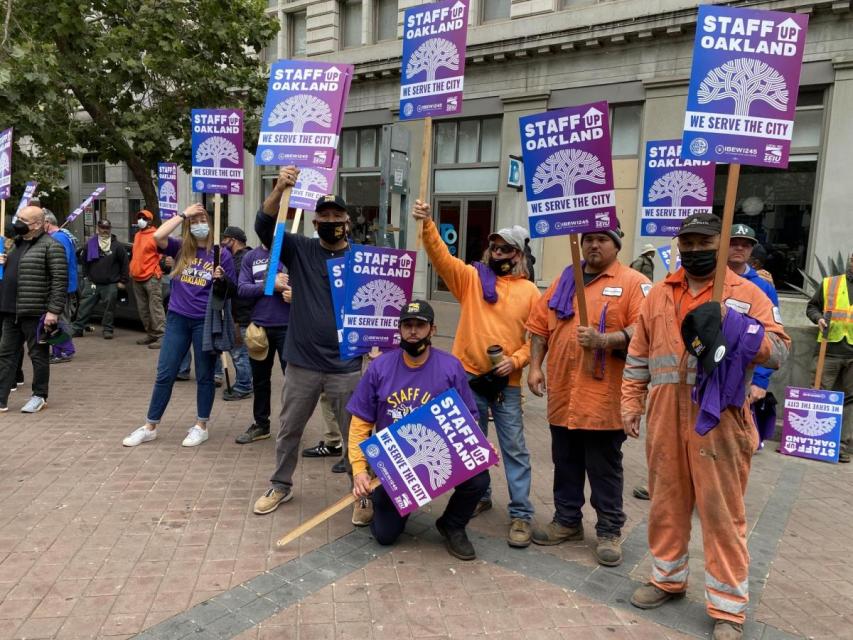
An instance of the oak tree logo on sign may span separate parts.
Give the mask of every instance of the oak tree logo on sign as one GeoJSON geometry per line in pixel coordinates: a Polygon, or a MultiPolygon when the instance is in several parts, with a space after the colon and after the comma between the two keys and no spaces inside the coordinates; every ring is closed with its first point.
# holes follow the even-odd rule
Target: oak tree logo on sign
{"type": "Polygon", "coordinates": [[[295,188],[299,190],[312,191],[311,187],[316,187],[313,191],[319,193],[326,193],[329,189],[328,182],[325,176],[315,169],[307,168],[301,171],[295,188]]]}
{"type": "Polygon", "coordinates": [[[805,416],[797,414],[790,410],[789,417],[790,424],[799,432],[811,436],[821,436],[831,431],[835,426],[836,421],[834,417],[818,418],[815,410],[809,410],[805,416]]]}
{"type": "Polygon", "coordinates": [[[586,181],[596,184],[605,184],[605,170],[597,156],[587,151],[572,148],[562,149],[547,157],[535,170],[532,186],[534,193],[538,194],[554,186],[560,186],[564,197],[574,195],[575,185],[581,181],[586,181]]]}
{"type": "Polygon", "coordinates": [[[289,122],[293,125],[292,132],[301,133],[307,123],[312,122],[327,128],[331,126],[332,114],[330,107],[324,100],[309,94],[297,94],[286,99],[275,106],[269,116],[269,126],[275,126],[289,122]]]}
{"type": "Polygon", "coordinates": [[[373,315],[382,315],[385,308],[390,307],[398,311],[406,304],[406,297],[403,290],[393,282],[388,280],[378,279],[369,282],[358,289],[353,298],[352,305],[353,309],[359,309],[373,307],[373,315]]]}
{"type": "Polygon", "coordinates": [[[789,93],[784,76],[774,68],[762,61],[748,58],[739,58],[725,62],[722,66],[711,69],[701,83],[697,93],[699,105],[726,99],[733,99],[735,106],[734,115],[748,116],[752,103],[763,102],[779,111],[785,111],[788,105],[789,93]]]}
{"type": "Polygon", "coordinates": [[[231,163],[237,164],[239,161],[238,151],[236,147],[232,142],[225,138],[220,136],[214,136],[204,140],[198,147],[196,154],[196,162],[200,163],[205,161],[212,160],[214,168],[219,168],[222,161],[226,160],[231,163]]]}
{"type": "Polygon", "coordinates": [[[445,484],[452,472],[452,464],[449,450],[447,444],[439,434],[421,424],[408,424],[399,429],[398,434],[414,449],[414,453],[408,456],[408,461],[411,466],[424,466],[428,472],[431,489],[436,490],[445,484]]]}
{"type": "Polygon", "coordinates": [[[433,81],[439,68],[444,68],[454,71],[459,69],[460,59],[458,50],[454,43],[444,38],[432,38],[419,46],[410,58],[406,70],[406,77],[410,79],[425,70],[426,74],[426,81],[433,81]]]}
{"type": "Polygon", "coordinates": [[[707,197],[707,187],[704,180],[699,176],[689,171],[678,170],[668,172],[656,180],[649,189],[648,200],[654,202],[663,198],[671,198],[671,207],[681,207],[683,198],[689,197],[701,201],[707,197]]]}
{"type": "Polygon", "coordinates": [[[162,186],[160,193],[160,199],[165,202],[172,201],[176,201],[176,191],[174,185],[170,182],[165,182],[162,186]]]}

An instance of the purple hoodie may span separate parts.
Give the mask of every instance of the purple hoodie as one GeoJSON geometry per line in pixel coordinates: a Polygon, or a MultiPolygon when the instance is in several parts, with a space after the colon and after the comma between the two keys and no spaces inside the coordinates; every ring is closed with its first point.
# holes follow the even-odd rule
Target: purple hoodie
{"type": "MultiPolygon", "coordinates": [[[[238,297],[256,300],[251,317],[251,321],[258,326],[265,327],[287,326],[289,322],[290,304],[286,303],[278,292],[271,296],[264,296],[264,284],[269,262],[269,251],[261,246],[248,252],[243,258],[238,281],[238,297]]],[[[284,266],[279,262],[279,272],[286,272],[284,266]]]]}

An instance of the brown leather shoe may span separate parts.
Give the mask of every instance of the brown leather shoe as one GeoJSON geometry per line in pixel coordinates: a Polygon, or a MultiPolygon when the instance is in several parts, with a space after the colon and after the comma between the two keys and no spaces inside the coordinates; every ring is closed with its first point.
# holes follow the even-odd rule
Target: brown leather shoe
{"type": "Polygon", "coordinates": [[[659,607],[668,601],[683,598],[686,592],[677,592],[673,593],[665,591],[654,585],[649,583],[636,589],[631,598],[631,604],[641,609],[653,609],[659,607]]]}
{"type": "Polygon", "coordinates": [[[725,620],[716,620],[713,633],[712,640],[739,640],[742,638],[743,630],[743,626],[740,624],[725,620]]]}
{"type": "Polygon", "coordinates": [[[622,561],[621,541],[618,537],[612,536],[603,536],[598,538],[595,550],[595,555],[599,564],[612,567],[620,565],[622,561]]]}
{"type": "Polygon", "coordinates": [[[507,537],[507,541],[509,546],[517,548],[524,548],[528,547],[531,541],[531,526],[529,522],[520,518],[514,518],[511,522],[507,537]]]}
{"type": "Polygon", "coordinates": [[[580,541],[584,539],[584,533],[582,525],[574,527],[566,527],[552,520],[544,529],[535,529],[532,534],[532,540],[534,544],[545,546],[551,546],[559,544],[566,541],[580,541]]]}
{"type": "Polygon", "coordinates": [[[353,511],[351,520],[352,524],[358,527],[368,526],[371,522],[373,518],[374,512],[372,500],[369,498],[361,498],[354,503],[353,511]]]}

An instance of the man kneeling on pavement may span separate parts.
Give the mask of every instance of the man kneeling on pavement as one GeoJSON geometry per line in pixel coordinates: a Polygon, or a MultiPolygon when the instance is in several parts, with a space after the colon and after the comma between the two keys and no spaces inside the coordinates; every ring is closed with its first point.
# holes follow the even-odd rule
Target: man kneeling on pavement
{"type": "MultiPolygon", "coordinates": [[[[461,363],[454,356],[431,346],[431,338],[435,335],[434,311],[426,301],[415,300],[404,307],[400,316],[401,348],[390,351],[380,356],[370,364],[347,405],[352,417],[349,433],[348,451],[353,473],[353,493],[358,499],[353,514],[353,523],[360,526],[370,524],[371,531],[379,544],[392,545],[403,532],[408,516],[400,516],[391,500],[381,485],[370,492],[371,476],[359,444],[369,438],[374,429],[378,432],[451,388],[457,391],[474,417],[478,417],[478,410],[461,363]]],[[[444,513],[435,523],[450,554],[462,560],[474,560],[476,555],[465,529],[480,499],[484,496],[489,484],[488,472],[484,471],[455,487],[444,513]]]]}

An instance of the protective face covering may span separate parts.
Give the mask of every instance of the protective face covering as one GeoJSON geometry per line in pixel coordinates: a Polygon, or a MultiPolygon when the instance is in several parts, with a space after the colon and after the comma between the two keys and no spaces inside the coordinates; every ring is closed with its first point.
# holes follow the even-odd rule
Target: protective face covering
{"type": "Polygon", "coordinates": [[[14,233],[18,236],[22,236],[26,235],[29,231],[29,226],[24,222],[20,220],[16,220],[12,226],[14,233]]]}
{"type": "Polygon", "coordinates": [[[317,231],[319,238],[328,244],[335,244],[345,237],[346,233],[346,222],[332,222],[324,221],[317,223],[317,231]]]}
{"type": "Polygon", "coordinates": [[[111,243],[111,238],[108,234],[107,236],[99,235],[98,240],[99,248],[105,253],[109,251],[111,243]]]}
{"type": "Polygon", "coordinates": [[[137,225],[138,229],[143,229],[147,227],[148,223],[147,219],[141,218],[137,221],[137,225]]]}
{"type": "Polygon", "coordinates": [[[413,357],[420,356],[431,343],[431,338],[428,336],[417,341],[412,342],[404,340],[401,340],[401,348],[409,355],[413,357]]]}
{"type": "Polygon", "coordinates": [[[681,253],[681,263],[687,273],[696,277],[703,277],[708,275],[715,270],[717,257],[717,251],[713,249],[709,250],[701,250],[685,252],[681,253]]]}
{"type": "Polygon", "coordinates": [[[489,258],[489,266],[498,276],[502,276],[511,274],[513,267],[512,258],[505,258],[501,259],[489,258]]]}
{"type": "Polygon", "coordinates": [[[209,225],[206,223],[201,223],[190,226],[190,230],[191,234],[196,238],[201,239],[206,238],[209,234],[209,225]]]}

